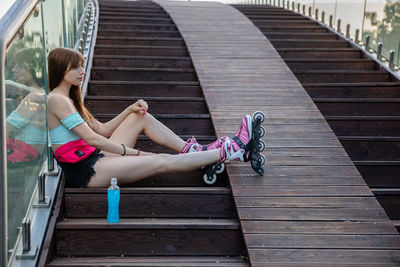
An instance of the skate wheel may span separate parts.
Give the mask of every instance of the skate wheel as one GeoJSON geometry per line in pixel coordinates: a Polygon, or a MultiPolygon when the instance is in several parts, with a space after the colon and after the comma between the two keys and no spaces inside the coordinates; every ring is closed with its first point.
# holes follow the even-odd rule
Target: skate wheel
{"type": "Polygon", "coordinates": [[[215,183],[217,179],[217,178],[216,174],[214,174],[210,177],[206,175],[208,174],[204,174],[203,179],[205,183],[211,185],[215,183]]]}
{"type": "Polygon", "coordinates": [[[262,154],[260,154],[260,159],[259,160],[260,166],[264,165],[266,161],[266,159],[264,155],[262,154]]]}
{"type": "Polygon", "coordinates": [[[219,163],[216,170],[215,171],[216,174],[221,174],[225,169],[225,164],[223,163],[219,163]]]}
{"type": "Polygon", "coordinates": [[[256,112],[252,114],[254,115],[252,116],[254,121],[255,121],[259,120],[261,124],[265,119],[265,116],[263,112],[259,111],[256,112]]]}
{"type": "Polygon", "coordinates": [[[251,166],[256,173],[262,176],[263,176],[264,172],[264,170],[261,166],[259,161],[253,160],[251,162],[251,166]]]}
{"type": "Polygon", "coordinates": [[[265,134],[265,128],[261,126],[261,128],[260,126],[257,130],[257,134],[258,138],[262,138],[265,134]]]}
{"type": "Polygon", "coordinates": [[[266,146],[265,142],[261,140],[260,140],[258,144],[258,148],[257,146],[258,150],[258,152],[260,152],[264,151],[264,150],[266,146]]]}

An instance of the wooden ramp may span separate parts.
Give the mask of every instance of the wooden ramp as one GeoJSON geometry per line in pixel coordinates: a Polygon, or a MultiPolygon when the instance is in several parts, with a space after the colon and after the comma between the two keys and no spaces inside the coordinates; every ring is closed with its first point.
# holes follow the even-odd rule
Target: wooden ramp
{"type": "Polygon", "coordinates": [[[252,266],[395,266],[400,264],[400,241],[398,233],[353,164],[335,135],[316,106],[267,38],[242,14],[232,7],[214,2],[170,2],[157,0],[174,21],[186,43],[207,102],[217,135],[231,135],[236,129],[241,116],[261,109],[266,115],[265,126],[267,133],[264,139],[267,145],[265,153],[267,160],[264,177],[257,176],[247,163],[231,163],[228,167],[228,174],[252,266]]]}

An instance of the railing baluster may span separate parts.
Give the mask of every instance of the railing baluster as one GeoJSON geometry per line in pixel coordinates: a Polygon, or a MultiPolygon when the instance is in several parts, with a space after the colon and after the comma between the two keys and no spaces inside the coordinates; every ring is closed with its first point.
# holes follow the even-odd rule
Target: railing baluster
{"type": "Polygon", "coordinates": [[[359,35],[360,31],[361,30],[357,29],[355,31],[355,43],[359,43],[359,35]]]}
{"type": "Polygon", "coordinates": [[[365,48],[366,51],[369,51],[370,39],[370,35],[366,35],[365,48]]]}
{"type": "Polygon", "coordinates": [[[395,50],[390,50],[389,55],[389,67],[392,69],[394,69],[394,60],[395,50]]]}
{"type": "Polygon", "coordinates": [[[377,58],[380,59],[381,59],[382,55],[382,50],[383,44],[382,42],[378,42],[377,47],[377,58]]]}

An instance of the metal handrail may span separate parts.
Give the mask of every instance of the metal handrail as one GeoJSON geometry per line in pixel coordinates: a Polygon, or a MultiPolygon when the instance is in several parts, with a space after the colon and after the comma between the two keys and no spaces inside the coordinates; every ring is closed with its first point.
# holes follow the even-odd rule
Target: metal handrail
{"type": "Polygon", "coordinates": [[[6,149],[6,113],[5,90],[5,60],[7,48],[10,44],[20,29],[25,23],[36,6],[39,2],[39,0],[17,0],[3,17],[0,21],[0,81],[0,160],[0,263],[3,267],[7,265],[8,252],[7,245],[7,233],[8,229],[7,222],[7,165],[6,158],[7,160],[6,149]]]}

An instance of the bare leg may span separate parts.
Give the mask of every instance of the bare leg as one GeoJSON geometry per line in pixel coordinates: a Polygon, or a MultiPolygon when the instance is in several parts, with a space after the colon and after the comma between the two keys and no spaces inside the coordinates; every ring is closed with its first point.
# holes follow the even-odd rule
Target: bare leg
{"type": "Polygon", "coordinates": [[[118,177],[118,184],[123,184],[135,182],[156,174],[172,172],[186,172],[198,169],[202,167],[216,162],[220,160],[220,149],[201,152],[185,154],[171,155],[162,154],[143,157],[132,156],[118,157],[106,157],[102,158],[95,164],[94,169],[97,173],[91,179],[87,187],[105,187],[109,185],[111,177],[118,177]]]}
{"type": "MultiPolygon", "coordinates": [[[[119,125],[110,137],[110,139],[116,142],[121,143],[127,146],[132,147],[134,146],[140,133],[143,131],[150,139],[159,144],[169,148],[177,152],[181,151],[185,144],[185,141],[178,136],[171,130],[152,116],[152,115],[147,113],[144,117],[139,115],[135,113],[132,113],[119,125]]],[[[107,156],[118,156],[115,154],[106,152],[102,152],[107,156]]]]}

